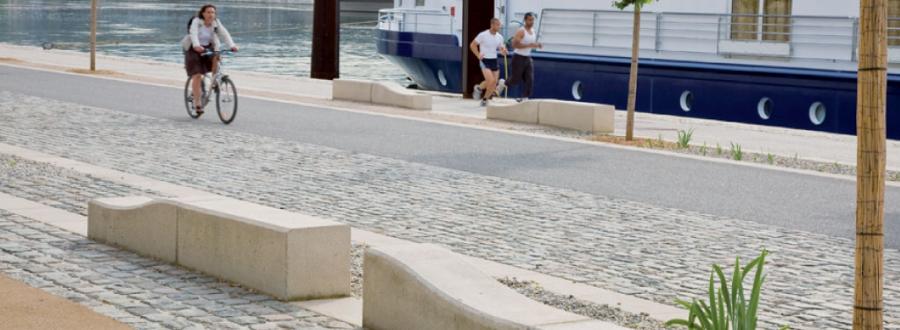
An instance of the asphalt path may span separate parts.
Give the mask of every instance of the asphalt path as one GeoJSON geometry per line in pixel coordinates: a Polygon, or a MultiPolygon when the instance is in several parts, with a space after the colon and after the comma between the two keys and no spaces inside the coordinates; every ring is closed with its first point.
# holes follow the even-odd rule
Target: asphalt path
{"type": "MultiPolygon", "coordinates": [[[[796,229],[833,236],[853,238],[855,233],[855,185],[853,181],[786,171],[691,159],[632,150],[471,128],[264,100],[241,97],[238,118],[229,126],[221,125],[213,112],[196,121],[196,125],[217,126],[221,129],[238,131],[470,172],[580,191],[598,195],[796,229]]],[[[179,121],[188,121],[182,100],[183,89],[156,86],[18,68],[0,65],[0,90],[179,121]]],[[[900,188],[888,186],[885,199],[885,231],[887,248],[900,248],[900,205],[894,202],[900,200],[900,188]]]]}

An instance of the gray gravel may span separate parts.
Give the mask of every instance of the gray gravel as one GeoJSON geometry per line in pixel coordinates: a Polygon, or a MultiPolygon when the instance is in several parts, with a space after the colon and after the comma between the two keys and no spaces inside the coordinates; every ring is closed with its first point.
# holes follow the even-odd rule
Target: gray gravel
{"type": "Polygon", "coordinates": [[[636,314],[623,311],[621,308],[607,305],[601,305],[577,299],[572,296],[562,295],[545,290],[541,285],[536,282],[530,281],[521,281],[514,278],[500,278],[498,281],[524,295],[539,302],[568,312],[619,325],[628,328],[645,330],[658,329],[665,329],[664,323],[653,319],[648,315],[644,313],[636,314]]]}

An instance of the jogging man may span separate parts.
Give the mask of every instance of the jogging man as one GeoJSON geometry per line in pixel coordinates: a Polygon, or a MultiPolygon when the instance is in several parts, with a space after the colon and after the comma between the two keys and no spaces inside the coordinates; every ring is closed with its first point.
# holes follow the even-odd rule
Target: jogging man
{"type": "Polygon", "coordinates": [[[504,57],[508,55],[503,38],[499,31],[501,27],[501,21],[497,18],[491,18],[491,28],[482,32],[470,43],[470,49],[480,61],[480,66],[485,79],[484,81],[474,87],[474,98],[481,98],[481,105],[485,106],[488,100],[493,96],[497,89],[500,75],[499,71],[498,50],[504,57]]]}
{"type": "Polygon", "coordinates": [[[526,100],[531,96],[533,89],[534,72],[533,63],[531,56],[531,50],[535,48],[542,49],[542,44],[537,42],[536,36],[533,30],[535,15],[529,12],[524,15],[524,26],[518,29],[512,40],[512,46],[514,49],[514,55],[512,59],[512,75],[507,83],[511,87],[523,82],[522,95],[516,100],[519,102],[526,100]]]}

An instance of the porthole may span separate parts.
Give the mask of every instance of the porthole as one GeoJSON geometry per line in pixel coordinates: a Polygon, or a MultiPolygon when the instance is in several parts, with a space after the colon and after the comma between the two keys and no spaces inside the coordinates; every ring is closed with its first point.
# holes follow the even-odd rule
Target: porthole
{"type": "Polygon", "coordinates": [[[573,83],[572,90],[572,95],[575,100],[581,100],[583,95],[583,86],[581,82],[582,81],[575,81],[577,82],[573,83]]]}
{"type": "Polygon", "coordinates": [[[767,97],[763,97],[758,103],[757,108],[759,117],[765,120],[770,119],[773,111],[773,101],[767,97]]]}
{"type": "Polygon", "coordinates": [[[809,117],[811,121],[814,125],[821,125],[826,120],[827,110],[825,106],[822,102],[815,102],[810,106],[809,111],[809,117]]]}
{"type": "Polygon", "coordinates": [[[448,83],[445,73],[441,70],[439,70],[437,72],[437,76],[440,84],[442,85],[440,86],[446,87],[448,83]]]}
{"type": "Polygon", "coordinates": [[[693,99],[693,95],[691,91],[685,91],[681,94],[680,101],[680,105],[682,110],[686,112],[687,112],[691,111],[692,107],[693,99]]]}

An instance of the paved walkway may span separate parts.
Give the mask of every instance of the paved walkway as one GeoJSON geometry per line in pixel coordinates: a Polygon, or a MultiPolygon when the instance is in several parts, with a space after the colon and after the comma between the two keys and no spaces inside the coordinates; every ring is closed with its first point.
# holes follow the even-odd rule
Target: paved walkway
{"type": "MultiPolygon", "coordinates": [[[[856,165],[856,139],[852,136],[822,133],[800,130],[738,124],[706,120],[638,113],[636,117],[635,136],[653,138],[662,137],[669,141],[676,141],[679,130],[694,130],[693,143],[697,145],[707,144],[712,147],[720,145],[726,148],[732,143],[740,144],[745,151],[822,161],[856,165]]],[[[241,88],[242,92],[248,95],[264,96],[323,105],[347,107],[367,111],[388,113],[411,117],[417,117],[557,135],[579,135],[558,130],[485,121],[485,110],[472,101],[463,100],[455,95],[435,93],[434,112],[420,112],[329,101],[331,97],[331,84],[327,81],[244,72],[230,72],[241,88]]],[[[110,77],[181,87],[185,80],[182,64],[99,55],[98,68],[117,72],[110,77]]],[[[88,60],[86,54],[72,51],[57,50],[45,51],[39,48],[0,44],[0,63],[38,67],[54,70],[84,69],[88,60]]],[[[900,141],[888,141],[887,168],[900,171],[900,141]]],[[[617,111],[616,134],[624,136],[625,116],[623,111],[617,111]]],[[[736,105],[744,107],[755,113],[755,105],[736,105]]]]}
{"type": "Polygon", "coordinates": [[[0,317],[3,321],[4,328],[24,330],[65,329],[104,330],[109,329],[130,329],[128,326],[96,313],[79,304],[47,293],[41,290],[33,288],[22,282],[10,279],[0,274],[0,301],[0,317]]]}
{"type": "MultiPolygon", "coordinates": [[[[616,199],[569,190],[475,174],[230,131],[219,127],[206,127],[40,99],[10,103],[2,110],[37,125],[28,127],[12,119],[0,124],[0,137],[6,142],[66,157],[271,206],[327,217],[361,228],[404,239],[442,244],[456,251],[668,304],[675,298],[702,297],[711,263],[728,264],[734,256],[751,257],[764,247],[772,250],[761,318],[768,327],[785,323],[799,329],[849,328],[852,295],[853,243],[849,240],[616,199]],[[123,137],[156,136],[153,140],[127,139],[123,137]]],[[[62,172],[6,156],[1,158],[4,192],[44,203],[55,203],[81,215],[87,198],[105,194],[106,189],[118,189],[118,193],[137,193],[109,182],[97,183],[76,173],[62,172]]],[[[900,251],[887,249],[885,291],[888,328],[900,330],[900,251]]],[[[11,216],[13,223],[28,222],[11,216]]],[[[21,274],[32,272],[16,268],[21,274]]]]}

